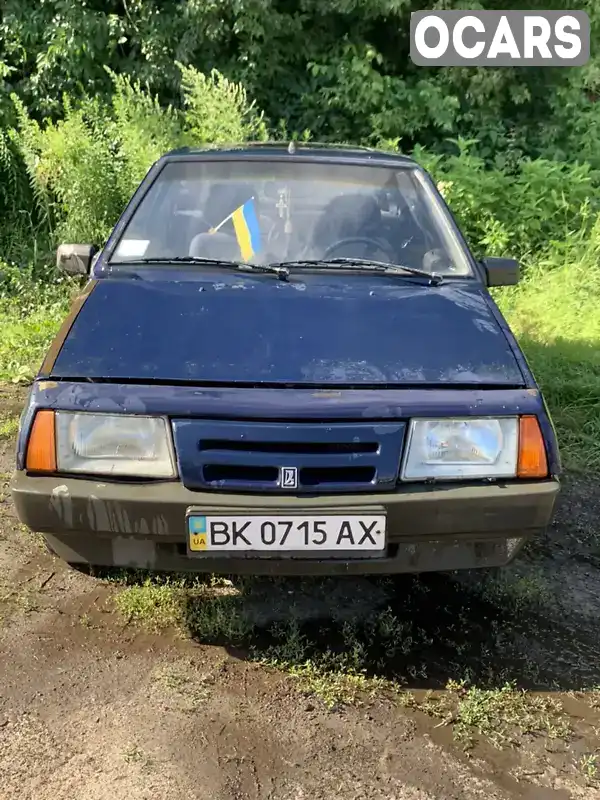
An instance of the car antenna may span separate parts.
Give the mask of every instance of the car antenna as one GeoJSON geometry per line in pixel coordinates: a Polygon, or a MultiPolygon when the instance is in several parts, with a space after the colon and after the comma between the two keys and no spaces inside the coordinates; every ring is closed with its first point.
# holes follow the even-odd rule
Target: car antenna
{"type": "Polygon", "coordinates": [[[290,141],[289,145],[288,146],[288,153],[293,156],[296,152],[296,146],[294,141],[290,141]]]}

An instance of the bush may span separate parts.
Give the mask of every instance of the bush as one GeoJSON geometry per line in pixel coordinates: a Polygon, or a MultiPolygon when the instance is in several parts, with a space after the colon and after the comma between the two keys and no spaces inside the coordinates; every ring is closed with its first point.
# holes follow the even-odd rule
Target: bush
{"type": "MultiPolygon", "coordinates": [[[[241,82],[271,120],[285,119],[288,129],[313,131],[315,138],[369,142],[398,139],[408,151],[417,143],[445,152],[444,136],[478,138],[477,154],[496,167],[498,155],[514,162],[522,157],[571,159],[574,152],[597,166],[600,156],[600,141],[592,132],[599,113],[593,101],[600,83],[594,47],[589,64],[582,68],[556,69],[457,68],[425,69],[412,64],[409,55],[410,13],[432,5],[394,0],[337,0],[284,3],[273,0],[202,2],[195,0],[148,0],[71,3],[61,0],[3,0],[0,22],[0,125],[10,123],[11,109],[4,97],[14,90],[38,120],[62,115],[62,95],[80,100],[86,93],[109,103],[114,88],[104,66],[145,86],[165,104],[181,105],[179,62],[208,75],[214,67],[230,81],[241,82]]],[[[586,0],[577,6],[589,14],[594,32],[599,18],[598,3],[586,0]]],[[[463,8],[464,2],[443,0],[432,7],[463,8]]],[[[506,3],[482,3],[477,8],[511,7],[506,3]]],[[[563,0],[551,7],[569,7],[563,0]]]]}
{"type": "Polygon", "coordinates": [[[104,132],[103,115],[97,103],[88,102],[75,109],[66,97],[64,118],[56,123],[48,122],[43,126],[31,119],[15,96],[15,102],[19,112],[19,143],[39,204],[47,210],[48,223],[55,239],[63,241],[101,243],[108,234],[122,206],[122,199],[115,177],[115,155],[104,132]]]}
{"type": "Polygon", "coordinates": [[[116,169],[113,173],[119,192],[120,210],[129,199],[152,164],[164,153],[183,143],[182,120],[170,105],[165,108],[161,107],[156,97],[152,96],[147,88],[142,88],[139,82],[133,83],[128,77],[112,74],[115,90],[112,100],[112,108],[104,116],[104,135],[105,147],[110,147],[111,142],[115,152],[115,163],[116,169]]]}
{"type": "Polygon", "coordinates": [[[268,136],[263,114],[257,110],[254,102],[249,102],[246,91],[242,85],[232,82],[215,70],[205,75],[190,67],[179,65],[182,73],[182,86],[185,108],[185,126],[188,140],[198,146],[214,144],[229,144],[257,140],[266,140],[268,136]]]}
{"type": "Polygon", "coordinates": [[[48,235],[55,244],[61,241],[103,244],[146,171],[162,154],[183,144],[199,145],[267,138],[267,129],[262,115],[248,99],[243,87],[228,80],[214,70],[207,76],[182,65],[182,91],[186,110],[182,113],[169,106],[164,109],[147,88],[129,78],[113,74],[114,94],[109,105],[87,98],[77,104],[65,96],[62,119],[40,123],[31,117],[20,100],[13,94],[18,125],[0,140],[0,168],[6,163],[5,171],[19,172],[14,166],[20,158],[20,174],[28,174],[30,182],[22,196],[35,206],[37,216],[45,222],[48,235]],[[5,139],[12,149],[1,147],[5,139]]]}
{"type": "Polygon", "coordinates": [[[600,208],[600,198],[597,191],[600,175],[586,163],[560,162],[547,159],[524,159],[511,170],[488,169],[483,159],[471,152],[473,141],[457,140],[458,154],[442,156],[418,147],[414,153],[415,158],[432,173],[472,247],[478,254],[499,255],[511,254],[523,260],[543,251],[554,242],[561,241],[579,231],[583,233],[589,231],[600,208]]]}

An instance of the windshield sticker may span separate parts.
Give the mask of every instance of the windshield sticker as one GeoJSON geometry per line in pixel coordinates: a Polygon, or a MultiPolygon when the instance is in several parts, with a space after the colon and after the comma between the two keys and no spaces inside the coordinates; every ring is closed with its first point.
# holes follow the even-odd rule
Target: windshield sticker
{"type": "Polygon", "coordinates": [[[127,257],[140,257],[144,255],[150,242],[149,240],[126,239],[120,242],[116,251],[115,255],[127,257]]]}

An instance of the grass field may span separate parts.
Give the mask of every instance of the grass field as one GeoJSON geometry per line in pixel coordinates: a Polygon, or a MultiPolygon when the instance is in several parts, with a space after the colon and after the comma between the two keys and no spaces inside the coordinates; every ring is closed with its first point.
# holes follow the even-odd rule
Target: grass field
{"type": "Polygon", "coordinates": [[[17,299],[0,299],[0,381],[9,382],[27,382],[32,379],[38,370],[46,350],[68,310],[68,296],[60,297],[48,297],[44,290],[40,288],[40,300],[35,304],[29,301],[25,304],[17,299]]]}

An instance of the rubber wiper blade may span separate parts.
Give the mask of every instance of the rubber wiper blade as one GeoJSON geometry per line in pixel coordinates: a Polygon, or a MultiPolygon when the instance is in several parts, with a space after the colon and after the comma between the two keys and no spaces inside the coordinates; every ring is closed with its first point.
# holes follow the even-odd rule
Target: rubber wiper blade
{"type": "Polygon", "coordinates": [[[283,268],[305,267],[331,269],[336,267],[353,270],[379,273],[384,274],[412,275],[425,278],[432,285],[440,285],[443,281],[443,277],[437,273],[433,273],[409,266],[367,259],[348,257],[340,257],[331,259],[307,259],[292,261],[275,262],[269,266],[283,268]]]}
{"type": "Polygon", "coordinates": [[[378,261],[369,259],[353,258],[344,258],[340,257],[332,260],[337,264],[354,264],[360,267],[394,273],[406,273],[417,276],[426,278],[433,281],[437,285],[442,282],[443,278],[440,274],[405,265],[378,261]]]}
{"type": "Polygon", "coordinates": [[[287,280],[289,273],[289,269],[283,265],[259,264],[251,264],[246,262],[194,256],[175,256],[171,257],[147,257],[117,262],[111,260],[110,265],[129,266],[173,264],[183,264],[209,266],[216,266],[234,269],[241,271],[269,273],[275,274],[282,280],[287,280]]]}

